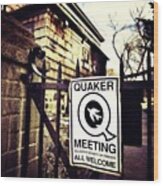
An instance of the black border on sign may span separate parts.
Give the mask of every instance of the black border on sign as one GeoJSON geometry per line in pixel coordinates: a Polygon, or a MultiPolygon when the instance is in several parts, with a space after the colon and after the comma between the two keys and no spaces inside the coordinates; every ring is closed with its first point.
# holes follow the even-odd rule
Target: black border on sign
{"type": "MultiPolygon", "coordinates": [[[[119,116],[119,99],[118,86],[119,88],[118,79],[120,78],[116,77],[110,77],[112,78],[106,77],[102,77],[96,78],[90,78],[86,79],[82,78],[75,79],[71,81],[70,92],[71,90],[71,120],[70,129],[71,129],[70,133],[71,139],[70,151],[71,159],[72,166],[80,166],[80,165],[84,167],[89,169],[90,167],[93,168],[94,172],[96,170],[102,170],[108,173],[118,174],[120,177],[122,172],[120,172],[122,168],[121,166],[120,168],[120,162],[122,157],[122,153],[121,154],[121,159],[120,156],[120,148],[122,152],[122,148],[122,141],[119,136],[120,135],[119,128],[120,123],[119,119],[118,115],[119,116]],[[84,163],[75,163],[73,160],[73,142],[72,138],[73,140],[72,119],[73,114],[72,111],[72,93],[72,85],[74,82],[83,81],[89,81],[94,80],[92,81],[102,80],[102,79],[106,80],[104,79],[116,80],[117,98],[117,124],[118,122],[117,131],[117,139],[118,151],[117,155],[118,163],[118,170],[116,171],[110,170],[103,168],[101,168],[84,163]],[[121,144],[121,149],[120,147],[121,144]]],[[[121,139],[122,137],[122,131],[121,133],[121,139]]]]}

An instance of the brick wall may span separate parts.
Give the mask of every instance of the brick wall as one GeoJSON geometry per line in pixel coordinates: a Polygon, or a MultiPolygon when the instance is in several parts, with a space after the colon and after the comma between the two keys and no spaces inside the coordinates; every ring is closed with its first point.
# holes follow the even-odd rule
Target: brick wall
{"type": "Polygon", "coordinates": [[[82,39],[83,39],[79,34],[79,33],[70,27],[64,28],[61,27],[60,18],[54,13],[49,10],[51,9],[39,10],[32,12],[32,9],[29,15],[28,13],[25,18],[20,18],[22,22],[23,25],[31,31],[34,35],[34,36],[36,43],[43,47],[43,48],[46,52],[46,61],[48,61],[51,65],[51,70],[49,74],[47,75],[51,76],[56,77],[57,73],[56,74],[59,61],[62,65],[62,73],[63,79],[70,79],[74,77],[75,77],[76,71],[75,72],[76,67],[77,59],[80,61],[81,75],[83,76],[87,76],[92,74],[92,63],[90,55],[91,51],[91,46],[86,41],[82,43],[82,39]],[[89,55],[88,64],[83,68],[82,60],[83,58],[83,49],[87,50],[87,51],[89,55]]]}
{"type": "MultiPolygon", "coordinates": [[[[1,115],[1,145],[2,149],[1,154],[1,158],[2,162],[1,171],[2,176],[21,176],[22,158],[22,153],[24,149],[24,141],[23,141],[25,133],[25,122],[26,90],[25,86],[20,79],[21,75],[27,73],[26,66],[28,57],[29,49],[37,45],[33,41],[33,37],[31,33],[30,33],[16,21],[10,17],[2,16],[1,26],[2,30],[1,47],[1,85],[1,106],[2,110],[1,115]]],[[[34,105],[32,105],[32,111],[30,131],[29,157],[29,161],[28,176],[32,177],[37,176],[37,172],[38,150],[38,128],[39,124],[38,115],[34,105]]]]}

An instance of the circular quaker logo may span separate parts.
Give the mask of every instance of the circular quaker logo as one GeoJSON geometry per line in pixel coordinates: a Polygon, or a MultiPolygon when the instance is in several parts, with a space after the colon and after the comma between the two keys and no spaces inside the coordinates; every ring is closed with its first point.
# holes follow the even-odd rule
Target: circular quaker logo
{"type": "Polygon", "coordinates": [[[100,125],[101,125],[103,120],[103,110],[101,106],[97,101],[92,100],[90,101],[86,104],[85,111],[85,116],[84,116],[87,123],[91,128],[97,128],[99,124],[100,125]]]}
{"type": "Polygon", "coordinates": [[[113,134],[111,134],[108,130],[110,122],[111,117],[111,113],[109,105],[105,98],[101,95],[97,93],[88,93],[90,94],[86,94],[81,100],[79,104],[78,110],[78,114],[79,122],[83,130],[88,134],[92,136],[97,136],[104,135],[107,141],[108,140],[112,138],[113,138],[113,134]],[[109,136],[110,134],[111,136],[111,137],[109,136]]]}

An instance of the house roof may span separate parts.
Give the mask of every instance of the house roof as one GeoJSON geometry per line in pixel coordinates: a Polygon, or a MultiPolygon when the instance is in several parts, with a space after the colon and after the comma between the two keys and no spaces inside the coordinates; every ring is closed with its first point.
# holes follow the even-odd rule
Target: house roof
{"type": "Polygon", "coordinates": [[[103,36],[102,36],[95,26],[94,26],[90,20],[82,10],[76,3],[71,3],[67,5],[78,15],[78,16],[88,27],[94,34],[98,38],[100,42],[103,42],[104,40],[103,36]]]}

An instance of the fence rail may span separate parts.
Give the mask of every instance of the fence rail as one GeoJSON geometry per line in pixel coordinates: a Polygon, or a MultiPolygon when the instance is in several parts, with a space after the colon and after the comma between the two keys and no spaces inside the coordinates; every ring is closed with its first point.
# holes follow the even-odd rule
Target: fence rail
{"type": "MultiPolygon", "coordinates": [[[[71,167],[69,163],[69,159],[59,139],[60,139],[60,129],[61,101],[61,92],[67,92],[68,95],[68,85],[67,81],[62,80],[61,73],[62,75],[62,67],[60,63],[58,65],[58,76],[57,80],[56,80],[52,78],[51,79],[55,80],[54,83],[50,83],[46,82],[45,75],[45,73],[42,78],[42,82],[32,82],[32,80],[28,77],[32,74],[31,73],[30,71],[27,75],[28,81],[25,81],[27,96],[26,110],[25,127],[26,125],[25,134],[25,145],[24,152],[22,160],[23,166],[22,165],[21,175],[26,178],[28,166],[29,142],[30,125],[31,109],[31,100],[33,100],[39,113],[40,117],[39,139],[39,154],[38,173],[39,177],[42,177],[43,145],[43,128],[45,123],[45,125],[51,138],[56,148],[57,149],[53,151],[55,157],[54,174],[57,179],[58,175],[58,171],[59,157],[61,157],[62,161],[68,172],[69,176],[70,177],[74,179],[76,174],[73,168],[74,167],[71,167]],[[45,90],[56,90],[57,92],[56,101],[56,128],[55,130],[51,122],[46,113],[44,106],[45,90]]],[[[76,76],[79,76],[80,71],[78,62],[77,60],[76,72],[76,76]]],[[[44,67],[45,69],[45,64],[44,67]]]]}

